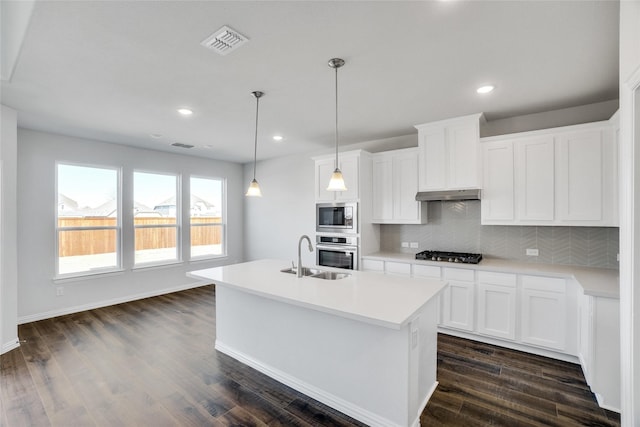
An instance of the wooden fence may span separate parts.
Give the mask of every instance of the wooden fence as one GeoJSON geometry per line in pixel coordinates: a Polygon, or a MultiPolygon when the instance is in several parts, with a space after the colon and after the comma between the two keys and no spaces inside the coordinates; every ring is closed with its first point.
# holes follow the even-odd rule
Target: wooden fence
{"type": "MultiPolygon", "coordinates": [[[[58,237],[59,241],[59,257],[99,254],[115,252],[117,242],[116,230],[70,230],[60,232],[58,237]]],[[[151,228],[135,228],[135,250],[166,248],[176,247],[176,238],[175,227],[153,227],[151,228]]],[[[196,226],[199,224],[221,224],[221,217],[193,217],[190,223],[196,225],[191,228],[191,246],[222,244],[222,227],[212,226],[196,226]]],[[[115,218],[96,217],[74,218],[59,218],[59,227],[112,227],[118,225],[115,218]]],[[[158,217],[140,217],[134,219],[134,225],[159,226],[176,224],[176,218],[158,217]]]]}

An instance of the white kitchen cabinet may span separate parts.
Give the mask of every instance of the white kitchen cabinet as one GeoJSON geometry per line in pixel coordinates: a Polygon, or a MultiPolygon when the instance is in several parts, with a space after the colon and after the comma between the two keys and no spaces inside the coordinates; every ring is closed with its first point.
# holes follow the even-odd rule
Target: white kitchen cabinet
{"type": "Polygon", "coordinates": [[[365,160],[365,152],[357,150],[339,153],[339,167],[343,174],[347,191],[341,192],[327,191],[326,189],[332,174],[335,168],[335,156],[326,156],[315,158],[315,196],[316,202],[353,201],[360,199],[360,162],[365,160]]]}
{"type": "Polygon", "coordinates": [[[482,224],[523,225],[618,226],[617,202],[617,149],[614,128],[608,121],[585,124],[482,139],[483,169],[482,224]]]}
{"type": "Polygon", "coordinates": [[[586,225],[601,225],[603,222],[613,224],[617,223],[616,194],[614,188],[617,184],[616,160],[617,154],[613,127],[602,127],[593,129],[560,134],[557,139],[557,166],[558,196],[557,215],[560,222],[571,224],[582,223],[586,225]]]}
{"type": "Polygon", "coordinates": [[[394,275],[407,276],[411,276],[411,264],[409,263],[398,262],[390,261],[386,261],[384,267],[385,273],[394,275]]]}
{"type": "Polygon", "coordinates": [[[525,343],[546,348],[562,351],[566,350],[567,309],[567,288],[565,279],[523,275],[521,279],[521,340],[525,343]]]}
{"type": "Polygon", "coordinates": [[[372,171],[373,179],[372,192],[373,212],[372,223],[421,224],[426,223],[426,206],[415,200],[415,196],[418,191],[418,148],[413,148],[377,153],[372,156],[372,171]]]}
{"type": "Polygon", "coordinates": [[[485,224],[511,222],[515,221],[514,164],[513,145],[512,141],[498,141],[483,144],[483,181],[484,185],[482,194],[481,211],[482,223],[485,224]]]}
{"type": "Polygon", "coordinates": [[[377,260],[364,258],[362,260],[361,266],[362,265],[361,269],[364,271],[381,272],[382,274],[385,270],[385,262],[381,260],[377,260]]]}
{"type": "Polygon", "coordinates": [[[515,340],[516,336],[516,292],[517,278],[515,274],[502,273],[479,271],[477,281],[477,296],[478,300],[477,309],[477,332],[481,334],[504,339],[515,340]]]}
{"type": "Polygon", "coordinates": [[[428,265],[414,264],[412,266],[412,273],[413,277],[432,278],[440,279],[441,275],[441,271],[440,267],[428,265]]]}
{"type": "Polygon", "coordinates": [[[553,222],[555,205],[554,190],[554,136],[542,136],[515,141],[515,148],[517,217],[523,223],[529,223],[544,224],[553,222]]]}
{"type": "Polygon", "coordinates": [[[621,381],[620,374],[620,340],[619,299],[592,296],[581,293],[580,298],[580,330],[579,359],[587,382],[595,395],[600,406],[610,410],[619,412],[621,404],[620,385],[621,381]]]}
{"type": "Polygon", "coordinates": [[[479,126],[484,117],[481,113],[414,126],[418,129],[420,155],[419,160],[419,191],[432,191],[456,189],[480,188],[480,167],[479,126]]]}
{"type": "Polygon", "coordinates": [[[447,268],[443,268],[443,280],[449,281],[448,285],[442,292],[441,305],[441,326],[467,331],[473,331],[475,327],[475,294],[474,271],[470,270],[447,268]]]}

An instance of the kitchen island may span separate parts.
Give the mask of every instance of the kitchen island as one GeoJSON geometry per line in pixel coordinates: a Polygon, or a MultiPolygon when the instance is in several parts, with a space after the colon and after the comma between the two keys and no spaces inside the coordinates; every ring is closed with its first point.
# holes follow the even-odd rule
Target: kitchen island
{"type": "Polygon", "coordinates": [[[436,387],[437,325],[437,296],[447,283],[438,280],[405,278],[350,270],[351,276],[337,280],[327,280],[311,277],[298,277],[279,271],[287,267],[287,262],[280,260],[260,260],[190,272],[188,276],[216,284],[216,349],[311,397],[371,426],[420,426],[419,417],[436,387]]]}

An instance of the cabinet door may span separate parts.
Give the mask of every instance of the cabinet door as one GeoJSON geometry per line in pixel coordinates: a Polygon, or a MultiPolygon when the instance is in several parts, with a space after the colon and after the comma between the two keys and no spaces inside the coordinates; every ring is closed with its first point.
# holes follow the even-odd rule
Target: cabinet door
{"type": "Polygon", "coordinates": [[[345,186],[347,187],[347,191],[336,193],[336,200],[349,201],[357,200],[359,197],[359,160],[357,156],[350,155],[352,156],[344,156],[339,158],[340,166],[345,182],[345,186]]]}
{"type": "Polygon", "coordinates": [[[605,148],[603,135],[601,129],[559,135],[558,140],[558,162],[557,166],[558,184],[558,219],[562,221],[601,221],[603,217],[603,183],[605,182],[604,155],[605,148]]]}
{"type": "Polygon", "coordinates": [[[553,136],[549,135],[516,142],[516,184],[517,216],[520,221],[524,223],[532,221],[538,224],[548,221],[552,222],[554,218],[554,155],[555,157],[553,136]]]}
{"type": "Polygon", "coordinates": [[[329,191],[326,190],[335,166],[335,159],[323,159],[321,160],[316,160],[315,165],[315,197],[316,201],[327,201],[331,202],[335,200],[335,192],[329,191]]]}
{"type": "Polygon", "coordinates": [[[466,188],[476,188],[479,186],[478,167],[478,157],[479,143],[478,139],[479,131],[476,123],[467,123],[463,124],[450,126],[447,130],[448,169],[446,186],[453,189],[466,188]]]}
{"type": "Polygon", "coordinates": [[[477,331],[482,334],[510,340],[515,340],[515,329],[516,313],[515,309],[516,301],[516,291],[515,287],[510,287],[484,283],[479,283],[477,288],[478,296],[478,306],[477,331]]]}
{"type": "Polygon", "coordinates": [[[474,283],[470,282],[450,282],[444,290],[442,294],[442,326],[469,331],[473,331],[474,327],[474,283]]]}
{"type": "Polygon", "coordinates": [[[507,141],[505,142],[499,142],[485,143],[483,146],[483,190],[481,208],[481,219],[483,224],[490,223],[509,223],[514,221],[514,172],[513,141],[507,141]]]}
{"type": "Polygon", "coordinates": [[[421,204],[415,200],[415,196],[418,190],[418,159],[417,152],[411,151],[412,152],[394,155],[392,159],[393,165],[393,219],[397,222],[419,222],[421,218],[421,204]]]}
{"type": "Polygon", "coordinates": [[[446,175],[447,161],[446,138],[446,132],[445,127],[436,127],[432,128],[428,128],[419,131],[420,164],[419,173],[419,185],[420,191],[438,190],[446,188],[446,175]]]}
{"type": "Polygon", "coordinates": [[[521,311],[521,338],[524,343],[559,350],[564,350],[566,346],[566,338],[565,334],[567,319],[566,282],[564,279],[546,278],[534,276],[522,276],[521,311]]]}
{"type": "Polygon", "coordinates": [[[373,222],[386,222],[393,219],[393,194],[392,159],[388,156],[374,156],[372,163],[373,180],[372,187],[373,222]]]}

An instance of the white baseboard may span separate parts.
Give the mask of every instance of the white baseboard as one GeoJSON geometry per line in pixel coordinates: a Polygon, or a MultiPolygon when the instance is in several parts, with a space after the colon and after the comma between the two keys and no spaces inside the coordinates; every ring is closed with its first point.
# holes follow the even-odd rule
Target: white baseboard
{"type": "Polygon", "coordinates": [[[109,306],[133,301],[137,300],[167,294],[208,285],[211,283],[205,283],[198,281],[175,287],[152,291],[144,293],[129,295],[124,297],[76,306],[25,316],[18,317],[18,325],[51,318],[85,311],[109,306]]]}
{"type": "MultiPolygon", "coordinates": [[[[316,387],[286,373],[265,364],[231,348],[218,340],[215,340],[215,349],[231,357],[300,392],[339,411],[372,427],[404,427],[394,422],[321,389],[316,387]]],[[[431,394],[435,389],[437,384],[436,382],[432,388],[431,394]]],[[[417,425],[419,426],[419,416],[417,425]]],[[[430,393],[426,400],[430,397],[430,393]]]]}
{"type": "Polygon", "coordinates": [[[20,345],[19,339],[16,336],[16,338],[5,343],[4,343],[0,349],[0,354],[3,354],[8,352],[14,349],[19,347],[20,345]]]}
{"type": "Polygon", "coordinates": [[[579,364],[579,360],[577,356],[572,355],[548,349],[539,348],[525,344],[514,342],[505,341],[495,338],[477,334],[459,330],[444,328],[442,326],[438,326],[438,332],[441,333],[471,340],[507,348],[541,356],[564,361],[575,364],[579,364]]]}
{"type": "Polygon", "coordinates": [[[419,410],[416,418],[414,421],[411,425],[413,427],[419,427],[421,426],[420,421],[420,417],[422,413],[425,409],[431,397],[435,391],[439,383],[437,380],[432,386],[419,408],[419,410]]]}

